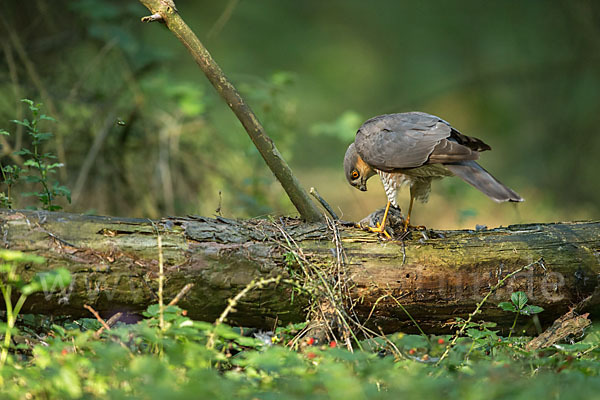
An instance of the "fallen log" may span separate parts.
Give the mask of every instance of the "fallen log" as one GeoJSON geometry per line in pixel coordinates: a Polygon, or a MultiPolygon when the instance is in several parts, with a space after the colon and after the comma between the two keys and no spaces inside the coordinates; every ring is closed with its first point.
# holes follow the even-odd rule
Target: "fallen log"
{"type": "Polygon", "coordinates": [[[544,332],[527,343],[525,347],[528,351],[549,347],[561,342],[570,336],[577,336],[582,337],[582,331],[592,323],[587,318],[589,314],[577,315],[571,310],[558,319],[544,332]]]}
{"type": "Polygon", "coordinates": [[[27,300],[23,312],[81,316],[88,315],[83,305],[88,304],[105,316],[119,311],[138,312],[157,301],[158,259],[157,234],[161,235],[166,274],[164,296],[169,301],[189,282],[195,285],[179,304],[193,318],[214,322],[226,306],[228,301],[253,280],[282,276],[282,283],[250,291],[236,306],[228,318],[229,324],[272,329],[276,323],[304,321],[311,294],[283,282],[299,278],[305,262],[332,282],[341,276],[347,289],[347,311],[363,324],[390,332],[415,329],[413,318],[426,333],[441,332],[444,323],[466,317],[500,279],[522,267],[529,265],[492,294],[475,320],[495,321],[502,327],[511,326],[514,315],[497,308],[499,302],[508,300],[513,291],[522,290],[529,296],[529,303],[545,308],[539,316],[542,325],[548,325],[584,298],[595,295],[600,271],[600,222],[582,222],[520,225],[475,231],[414,231],[402,240],[382,240],[372,233],[338,223],[336,228],[320,223],[307,223],[282,217],[279,221],[194,217],[169,217],[157,221],[38,211],[0,210],[0,226],[4,247],[44,256],[46,264],[21,266],[19,271],[26,279],[41,269],[66,267],[73,275],[71,286],[60,291],[35,294],[27,300]],[[341,262],[337,277],[330,276],[328,267],[341,262]]]}

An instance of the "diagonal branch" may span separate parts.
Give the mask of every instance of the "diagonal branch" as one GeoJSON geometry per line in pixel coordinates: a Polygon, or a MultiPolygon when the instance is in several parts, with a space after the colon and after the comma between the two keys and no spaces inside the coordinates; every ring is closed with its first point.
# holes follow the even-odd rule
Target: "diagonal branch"
{"type": "Polygon", "coordinates": [[[304,220],[313,222],[322,219],[322,215],[317,208],[292,172],[290,168],[277,149],[273,141],[265,132],[263,127],[249,106],[244,100],[200,41],[179,15],[172,0],[140,0],[140,2],[150,10],[153,16],[142,18],[142,22],[163,21],[168,28],[184,45],[218,92],[226,102],[240,121],[263,158],[286,192],[288,196],[304,220]]]}

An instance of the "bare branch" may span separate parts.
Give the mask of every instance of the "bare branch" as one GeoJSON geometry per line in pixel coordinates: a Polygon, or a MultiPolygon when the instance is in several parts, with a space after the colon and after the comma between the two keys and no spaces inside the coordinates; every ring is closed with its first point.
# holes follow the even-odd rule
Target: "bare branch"
{"type": "Polygon", "coordinates": [[[144,17],[141,21],[150,22],[159,20],[165,23],[169,30],[183,43],[209,80],[237,117],[243,126],[263,158],[286,192],[288,196],[304,220],[314,222],[322,219],[322,215],[307,193],[302,187],[281,155],[272,140],[267,134],[255,114],[223,72],[208,51],[179,15],[173,2],[169,0],[139,0],[154,14],[149,17],[144,17]]]}

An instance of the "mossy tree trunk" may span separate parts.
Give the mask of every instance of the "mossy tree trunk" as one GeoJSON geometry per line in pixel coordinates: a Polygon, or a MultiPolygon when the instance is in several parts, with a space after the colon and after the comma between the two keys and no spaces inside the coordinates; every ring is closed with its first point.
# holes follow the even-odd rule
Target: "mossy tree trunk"
{"type": "MultiPolygon", "coordinates": [[[[299,251],[313,267],[326,273],[343,248],[343,270],[354,315],[367,326],[380,327],[386,332],[415,329],[408,312],[427,333],[440,332],[443,324],[468,314],[499,279],[528,264],[532,267],[517,274],[493,294],[475,320],[497,321],[503,327],[512,324],[513,316],[497,307],[499,302],[508,300],[513,291],[521,290],[527,293],[531,303],[545,308],[539,319],[548,324],[585,298],[596,293],[600,268],[600,222],[590,222],[521,225],[482,231],[438,231],[414,232],[403,240],[383,241],[373,234],[353,227],[338,226],[341,248],[334,245],[331,227],[320,223],[309,224],[287,218],[279,221],[214,219],[201,217],[167,218],[157,221],[34,211],[2,210],[0,220],[4,247],[45,256],[48,262],[44,266],[26,265],[19,267],[23,277],[32,276],[38,268],[66,267],[74,274],[71,286],[59,292],[34,295],[27,301],[24,312],[87,316],[83,305],[88,304],[105,315],[121,311],[139,312],[156,301],[158,266],[157,234],[162,236],[166,276],[165,299],[171,299],[190,281],[196,285],[179,304],[194,318],[211,321],[217,318],[231,298],[253,280],[278,276],[288,280],[301,274],[289,251],[299,251]]],[[[309,296],[285,282],[249,292],[229,318],[231,324],[271,329],[275,323],[298,322],[305,319],[309,296]]]]}

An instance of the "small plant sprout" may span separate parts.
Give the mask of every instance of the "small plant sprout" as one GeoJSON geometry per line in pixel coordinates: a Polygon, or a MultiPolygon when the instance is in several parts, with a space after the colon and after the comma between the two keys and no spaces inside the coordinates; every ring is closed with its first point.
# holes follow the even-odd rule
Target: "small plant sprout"
{"type": "MultiPolygon", "coordinates": [[[[26,130],[31,139],[31,148],[23,148],[14,154],[23,156],[25,160],[23,166],[27,168],[23,169],[16,165],[1,166],[2,176],[7,187],[6,191],[0,198],[0,204],[4,207],[12,208],[13,204],[11,190],[14,185],[20,181],[27,182],[40,187],[39,191],[22,193],[23,196],[35,196],[42,205],[43,210],[56,211],[63,208],[55,203],[57,197],[65,197],[70,204],[70,190],[56,181],[51,180],[51,175],[55,173],[57,169],[63,167],[62,163],[54,162],[56,156],[48,152],[43,152],[43,145],[54,136],[51,132],[41,132],[40,123],[44,121],[57,122],[51,117],[41,113],[42,104],[34,102],[28,99],[21,100],[28,105],[33,119],[14,120],[10,122],[23,126],[26,130]]],[[[0,134],[6,135],[9,133],[1,129],[0,134]]]]}
{"type": "Polygon", "coordinates": [[[498,304],[498,307],[506,311],[516,313],[512,326],[509,333],[509,337],[511,336],[514,330],[519,315],[532,316],[541,312],[545,310],[541,307],[533,305],[527,305],[528,299],[527,295],[523,291],[520,291],[512,293],[510,302],[502,302],[498,304]]]}

